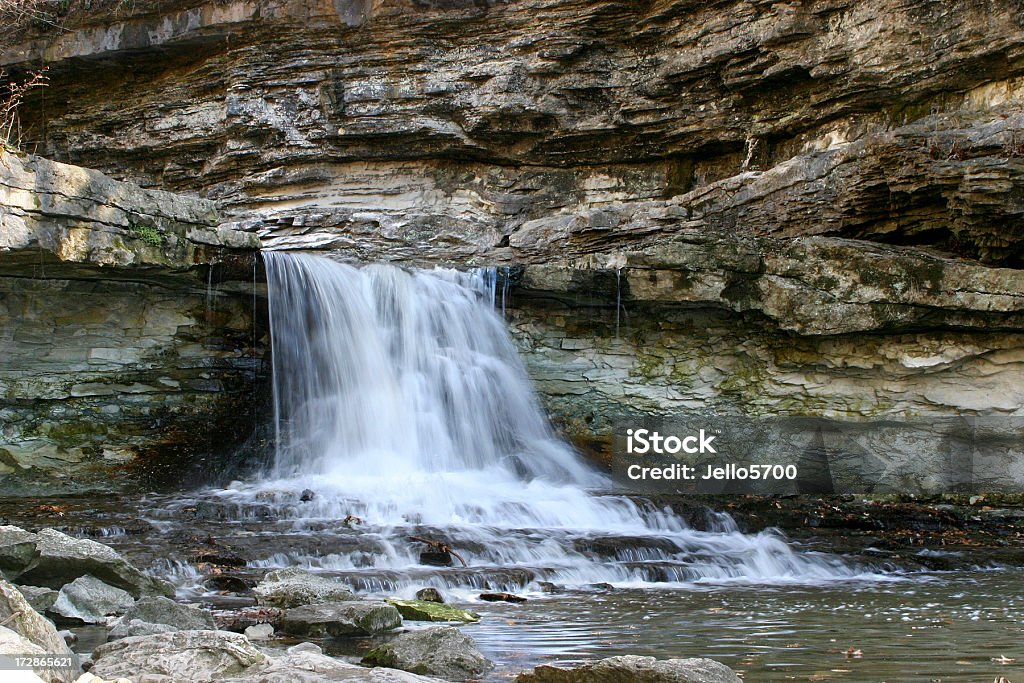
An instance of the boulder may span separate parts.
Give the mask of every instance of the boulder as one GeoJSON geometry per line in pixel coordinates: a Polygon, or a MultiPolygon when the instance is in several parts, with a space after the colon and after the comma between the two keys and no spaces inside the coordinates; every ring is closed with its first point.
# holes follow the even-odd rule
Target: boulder
{"type": "Polygon", "coordinates": [[[266,656],[258,650],[242,635],[223,631],[207,630],[185,630],[146,636],[128,637],[96,647],[92,656],[94,663],[89,672],[104,679],[124,677],[139,679],[186,681],[205,681],[228,678],[243,672],[248,668],[265,660],[266,656]]]}
{"type": "Polygon", "coordinates": [[[175,627],[165,624],[159,624],[148,622],[138,619],[125,619],[123,617],[116,622],[111,630],[108,634],[108,641],[112,641],[135,636],[146,636],[177,631],[175,627]]]}
{"type": "MultiPolygon", "coordinates": [[[[6,629],[15,633],[21,638],[39,648],[45,653],[52,655],[71,656],[72,652],[51,622],[33,610],[23,595],[10,582],[0,579],[0,622],[6,629]]],[[[71,683],[77,673],[69,669],[54,669],[45,669],[38,675],[49,683],[71,683]]]]}
{"type": "Polygon", "coordinates": [[[78,578],[61,588],[57,597],[49,612],[59,620],[72,623],[105,624],[108,616],[120,615],[133,606],[134,601],[131,595],[126,591],[107,584],[91,575],[87,575],[78,578]]]}
{"type": "Polygon", "coordinates": [[[440,603],[442,604],[446,602],[438,589],[431,587],[427,587],[417,591],[415,595],[417,600],[428,602],[440,603]]]}
{"type": "Polygon", "coordinates": [[[461,681],[477,679],[494,668],[494,664],[480,653],[474,640],[451,626],[438,626],[404,633],[369,652],[362,660],[363,664],[395,668],[414,673],[438,676],[448,680],[461,681]]]}
{"type": "Polygon", "coordinates": [[[349,587],[337,581],[297,568],[290,568],[269,572],[253,590],[259,604],[263,605],[286,608],[318,603],[351,601],[354,596],[349,587]]]}
{"type": "Polygon", "coordinates": [[[461,622],[467,623],[479,621],[479,615],[470,611],[453,607],[449,605],[421,600],[404,600],[392,598],[386,601],[397,609],[403,618],[412,621],[461,622]]]}
{"type": "Polygon", "coordinates": [[[442,683],[439,679],[426,677],[391,669],[367,669],[309,650],[298,650],[291,648],[286,655],[270,657],[239,674],[218,680],[224,683],[337,683],[341,681],[356,683],[442,683]]]}
{"type": "Polygon", "coordinates": [[[35,535],[36,546],[40,554],[34,566],[23,573],[18,582],[58,589],[80,577],[90,575],[108,584],[129,592],[136,598],[145,595],[174,595],[174,588],[168,583],[145,574],[129,563],[112,548],[88,539],[77,539],[52,529],[44,529],[35,535]]]}
{"type": "Polygon", "coordinates": [[[629,656],[613,657],[574,667],[538,666],[534,670],[520,674],[514,679],[514,683],[743,683],[738,675],[730,668],[711,659],[697,658],[658,660],[654,657],[629,656]]]}
{"type": "Polygon", "coordinates": [[[179,603],[164,597],[141,598],[124,613],[124,620],[138,620],[154,624],[168,625],[177,630],[215,630],[216,626],[212,614],[208,611],[189,605],[179,603]]]}
{"type": "Polygon", "coordinates": [[[45,613],[54,603],[58,596],[58,591],[50,588],[34,586],[21,585],[16,587],[25,597],[28,602],[34,610],[40,613],[45,613]]]}
{"type": "Polygon", "coordinates": [[[35,564],[39,556],[39,552],[36,546],[36,535],[15,526],[0,526],[0,575],[12,582],[35,564]]]}
{"type": "Polygon", "coordinates": [[[393,606],[383,602],[357,601],[346,601],[301,606],[287,610],[282,618],[281,629],[286,633],[295,635],[312,637],[335,636],[370,635],[386,631],[401,625],[402,619],[398,610],[393,606]]]}
{"type": "Polygon", "coordinates": [[[266,623],[251,625],[244,630],[244,635],[251,640],[265,640],[273,637],[275,631],[273,625],[266,623]]]}

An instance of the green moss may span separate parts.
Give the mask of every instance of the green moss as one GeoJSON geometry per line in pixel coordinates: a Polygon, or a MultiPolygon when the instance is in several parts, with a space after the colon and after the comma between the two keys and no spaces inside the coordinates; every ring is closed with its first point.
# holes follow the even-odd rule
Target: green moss
{"type": "Polygon", "coordinates": [[[155,227],[143,225],[133,224],[130,229],[137,238],[152,246],[158,247],[162,247],[164,243],[164,237],[155,227]]]}

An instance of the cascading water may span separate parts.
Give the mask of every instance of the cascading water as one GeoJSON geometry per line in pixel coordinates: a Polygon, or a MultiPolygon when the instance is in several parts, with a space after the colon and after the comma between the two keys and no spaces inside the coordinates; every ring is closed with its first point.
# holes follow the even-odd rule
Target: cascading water
{"type": "Polygon", "coordinates": [[[319,533],[317,549],[280,552],[255,563],[260,566],[298,565],[336,571],[358,588],[393,592],[424,585],[521,590],[537,579],[569,585],[671,583],[707,581],[800,582],[854,577],[859,571],[830,556],[794,552],[778,535],[744,535],[722,514],[711,531],[694,531],[669,511],[607,491],[607,482],[554,435],[541,410],[502,319],[494,311],[494,279],[485,273],[463,273],[451,270],[411,271],[380,265],[357,268],[320,257],[266,252],[272,326],[277,456],[271,473],[256,487],[239,485],[220,494],[243,510],[248,505],[274,506],[274,519],[284,519],[294,534],[319,533]],[[441,538],[461,553],[470,567],[441,570],[419,566],[419,547],[408,536],[441,538]]]}

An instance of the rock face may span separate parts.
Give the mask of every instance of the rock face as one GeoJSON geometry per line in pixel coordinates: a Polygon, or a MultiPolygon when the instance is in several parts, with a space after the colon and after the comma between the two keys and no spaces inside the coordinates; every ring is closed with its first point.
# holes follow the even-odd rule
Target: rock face
{"type": "Polygon", "coordinates": [[[515,0],[500,3],[336,0],[138,3],[132,8],[71,0],[53,28],[12,24],[0,63],[17,73],[44,59],[51,85],[22,110],[28,138],[53,158],[94,167],[148,187],[191,192],[223,202],[223,227],[256,234],[270,248],[334,250],[351,259],[507,266],[506,312],[550,413],[581,446],[606,454],[615,419],[698,411],[755,415],[786,413],[849,417],[965,415],[1020,416],[1024,402],[1024,222],[1024,34],[1018,2],[908,4],[894,0],[813,0],[798,4],[658,2],[515,0]]]}
{"type": "Polygon", "coordinates": [[[529,672],[521,674],[514,679],[516,683],[731,683],[740,683],[742,679],[727,666],[709,659],[700,658],[657,660],[652,657],[628,656],[619,656],[572,668],[549,666],[540,666],[529,672]]]}
{"type": "Polygon", "coordinates": [[[433,675],[448,680],[462,681],[479,679],[482,675],[494,668],[494,664],[484,657],[477,648],[474,640],[455,628],[442,626],[406,632],[369,652],[361,661],[365,664],[395,668],[420,674],[433,675]]]}
{"type": "Polygon", "coordinates": [[[218,227],[213,203],[120,183],[95,171],[4,152],[0,160],[0,334],[5,350],[0,362],[0,487],[17,487],[21,493],[33,480],[54,487],[110,486],[110,473],[127,471],[152,482],[175,469],[175,458],[199,456],[252,430],[260,352],[252,311],[256,243],[251,236],[218,227]],[[210,415],[232,414],[223,439],[214,434],[210,415]]]}

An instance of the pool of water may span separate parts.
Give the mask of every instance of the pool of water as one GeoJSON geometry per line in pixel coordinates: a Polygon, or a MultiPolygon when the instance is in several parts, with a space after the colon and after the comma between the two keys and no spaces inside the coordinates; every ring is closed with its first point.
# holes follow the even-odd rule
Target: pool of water
{"type": "Polygon", "coordinates": [[[494,676],[502,677],[538,663],[570,663],[629,653],[660,658],[709,656],[734,668],[747,681],[964,681],[1024,680],[1024,570],[916,574],[895,582],[813,586],[713,586],[652,590],[627,589],[535,599],[521,605],[480,603],[472,607],[484,616],[479,624],[464,628],[500,666],[494,676]]]}

